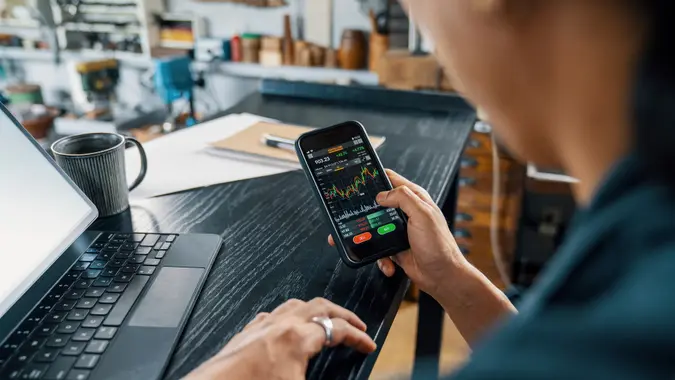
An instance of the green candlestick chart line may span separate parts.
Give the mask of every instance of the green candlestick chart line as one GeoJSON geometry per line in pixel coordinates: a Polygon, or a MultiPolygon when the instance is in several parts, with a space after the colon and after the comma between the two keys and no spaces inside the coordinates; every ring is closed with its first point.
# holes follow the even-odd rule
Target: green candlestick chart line
{"type": "Polygon", "coordinates": [[[360,175],[354,177],[353,182],[349,186],[344,189],[339,189],[335,184],[324,194],[327,200],[331,200],[339,197],[343,199],[350,199],[353,195],[359,194],[359,190],[360,186],[365,186],[366,182],[368,178],[373,179],[379,175],[379,171],[375,168],[372,173],[368,168],[362,167],[360,175]]]}

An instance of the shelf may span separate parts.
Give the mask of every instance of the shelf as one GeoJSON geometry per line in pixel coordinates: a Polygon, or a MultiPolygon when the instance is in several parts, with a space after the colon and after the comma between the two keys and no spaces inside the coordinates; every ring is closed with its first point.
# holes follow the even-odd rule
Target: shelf
{"type": "MultiPolygon", "coordinates": [[[[124,65],[142,68],[146,68],[151,66],[151,62],[150,58],[142,54],[119,51],[104,51],[106,52],[91,50],[69,51],[65,50],[60,52],[60,57],[65,60],[94,60],[110,58],[118,59],[124,65]]],[[[19,48],[14,48],[0,47],[0,59],[32,60],[37,61],[52,61],[54,57],[53,52],[46,50],[27,50],[19,48]]]]}
{"type": "Polygon", "coordinates": [[[39,22],[34,20],[22,20],[7,18],[0,18],[0,27],[22,28],[25,29],[38,29],[40,26],[39,22]]]}
{"type": "Polygon", "coordinates": [[[138,11],[136,5],[124,5],[126,6],[118,5],[91,5],[81,4],[79,10],[80,12],[85,13],[100,13],[122,15],[136,15],[138,11]]]}
{"type": "MultiPolygon", "coordinates": [[[[317,67],[284,66],[274,67],[268,67],[257,64],[230,62],[223,62],[215,65],[218,69],[215,73],[238,77],[256,79],[283,79],[293,81],[318,82],[330,82],[340,84],[348,84],[352,82],[357,82],[364,85],[379,85],[379,78],[377,74],[366,70],[348,70],[317,67]]],[[[194,66],[203,68],[214,67],[207,63],[197,62],[194,66]]]]}
{"type": "Polygon", "coordinates": [[[115,6],[124,5],[130,5],[134,6],[133,4],[138,2],[134,2],[129,0],[82,0],[82,5],[111,5],[115,6]]]}
{"type": "Polygon", "coordinates": [[[128,34],[140,34],[141,32],[138,27],[120,27],[110,24],[97,24],[75,23],[68,23],[64,25],[65,29],[69,31],[84,32],[107,33],[128,34]]]}
{"type": "Polygon", "coordinates": [[[189,50],[194,48],[194,42],[190,42],[170,41],[160,41],[160,48],[175,49],[189,50]]]}
{"type": "Polygon", "coordinates": [[[53,53],[49,50],[29,50],[21,48],[11,47],[0,47],[0,59],[6,59],[29,60],[53,60],[53,53]]]}
{"type": "MultiPolygon", "coordinates": [[[[378,74],[364,70],[348,70],[317,67],[305,67],[291,66],[269,67],[256,64],[229,62],[213,63],[195,62],[193,66],[197,69],[207,70],[216,69],[213,73],[229,76],[254,79],[282,79],[294,81],[315,82],[327,82],[341,84],[347,84],[354,82],[364,85],[379,85],[378,74]]],[[[152,68],[152,59],[146,55],[126,52],[82,50],[83,51],[61,51],[61,58],[65,60],[90,60],[110,58],[118,59],[123,65],[141,68],[152,68]]],[[[53,52],[46,50],[27,50],[19,48],[12,48],[0,47],[0,59],[7,59],[49,61],[53,61],[53,52]]]]}

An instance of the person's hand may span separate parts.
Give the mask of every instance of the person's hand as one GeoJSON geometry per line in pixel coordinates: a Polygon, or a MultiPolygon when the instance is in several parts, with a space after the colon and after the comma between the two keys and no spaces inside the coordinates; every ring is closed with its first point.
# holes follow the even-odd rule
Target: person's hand
{"type": "MultiPolygon", "coordinates": [[[[417,284],[422,290],[434,296],[438,295],[440,286],[445,278],[452,275],[453,269],[465,266],[467,262],[460,251],[441,211],[428,194],[426,190],[408,180],[388,168],[386,172],[394,188],[393,190],[379,193],[376,199],[381,206],[391,208],[400,208],[408,217],[407,231],[411,249],[398,254],[393,257],[379,260],[378,265],[381,271],[387,276],[392,276],[396,270],[392,259],[401,266],[411,280],[417,284]]],[[[335,245],[333,237],[329,236],[329,244],[335,245]]]]}
{"type": "Polygon", "coordinates": [[[216,355],[187,376],[187,380],[220,379],[304,379],[309,360],[321,351],[327,342],[326,332],[322,326],[310,320],[314,317],[329,317],[333,323],[332,338],[329,346],[345,345],[364,353],[372,353],[376,348],[376,343],[365,333],[366,325],[352,312],[321,298],[317,298],[309,302],[292,299],[281,305],[270,313],[260,313],[216,355]]]}

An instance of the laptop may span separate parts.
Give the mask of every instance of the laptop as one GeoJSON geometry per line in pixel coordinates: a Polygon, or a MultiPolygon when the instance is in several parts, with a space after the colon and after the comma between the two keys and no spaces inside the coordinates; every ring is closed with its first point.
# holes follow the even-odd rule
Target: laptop
{"type": "Polygon", "coordinates": [[[0,379],[86,380],[91,379],[156,379],[161,377],[222,243],[217,235],[85,231],[98,216],[95,207],[0,103],[0,379]]]}

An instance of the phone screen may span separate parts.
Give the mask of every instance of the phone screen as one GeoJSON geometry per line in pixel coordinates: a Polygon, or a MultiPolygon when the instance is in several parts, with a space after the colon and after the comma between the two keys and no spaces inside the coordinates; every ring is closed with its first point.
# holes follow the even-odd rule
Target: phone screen
{"type": "Polygon", "coordinates": [[[306,137],[300,142],[308,166],[320,192],[324,205],[333,221],[348,255],[353,261],[360,262],[374,256],[392,255],[408,248],[406,223],[398,209],[381,207],[375,200],[379,192],[392,189],[382,167],[361,126],[353,122],[329,129],[325,132],[306,137]]]}

